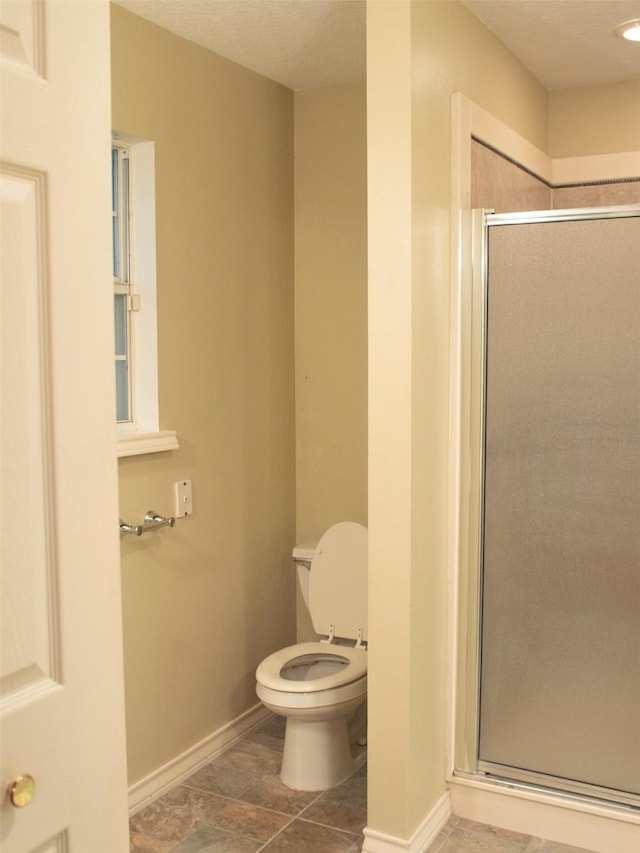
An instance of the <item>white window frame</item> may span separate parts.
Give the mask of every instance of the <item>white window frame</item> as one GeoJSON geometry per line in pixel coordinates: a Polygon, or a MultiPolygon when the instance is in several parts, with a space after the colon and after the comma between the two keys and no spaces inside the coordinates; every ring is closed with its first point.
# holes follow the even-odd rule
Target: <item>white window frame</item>
{"type": "Polygon", "coordinates": [[[156,263],[155,196],[155,143],[126,133],[113,131],[113,144],[128,149],[129,165],[129,259],[130,279],[129,289],[130,332],[129,349],[130,421],[117,424],[117,456],[121,457],[177,449],[179,446],[175,430],[159,430],[157,330],[156,263]]]}

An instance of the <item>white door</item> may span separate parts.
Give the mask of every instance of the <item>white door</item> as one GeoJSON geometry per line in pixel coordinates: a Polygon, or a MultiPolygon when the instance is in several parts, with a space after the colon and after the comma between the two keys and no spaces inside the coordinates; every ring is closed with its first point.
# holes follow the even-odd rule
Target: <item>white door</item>
{"type": "Polygon", "coordinates": [[[1,136],[0,201],[2,215],[1,276],[1,449],[0,794],[1,804],[0,845],[5,853],[125,853],[128,849],[117,507],[117,477],[114,444],[114,382],[112,362],[112,303],[110,269],[110,179],[109,12],[107,0],[1,0],[0,11],[1,136]],[[35,793],[29,789],[29,776],[35,781],[35,793]]]}

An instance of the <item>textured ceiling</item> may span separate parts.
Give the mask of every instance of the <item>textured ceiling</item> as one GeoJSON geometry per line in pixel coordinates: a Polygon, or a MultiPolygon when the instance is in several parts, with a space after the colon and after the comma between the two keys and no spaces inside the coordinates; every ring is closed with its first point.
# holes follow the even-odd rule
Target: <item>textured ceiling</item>
{"type": "Polygon", "coordinates": [[[301,89],[365,79],[365,0],[114,0],[118,5],[167,29],[292,89],[301,89]]]}
{"type": "MultiPolygon", "coordinates": [[[[132,12],[293,89],[300,89],[365,79],[365,0],[113,0],[132,12]]],[[[624,42],[613,34],[613,29],[625,21],[640,17],[640,0],[462,0],[465,6],[502,40],[547,88],[573,87],[640,78],[640,45],[624,42]]]]}
{"type": "Polygon", "coordinates": [[[530,71],[549,89],[589,85],[640,78],[640,45],[625,41],[614,34],[614,29],[623,22],[640,17],[640,0],[462,0],[463,4],[504,42],[530,71]]]}

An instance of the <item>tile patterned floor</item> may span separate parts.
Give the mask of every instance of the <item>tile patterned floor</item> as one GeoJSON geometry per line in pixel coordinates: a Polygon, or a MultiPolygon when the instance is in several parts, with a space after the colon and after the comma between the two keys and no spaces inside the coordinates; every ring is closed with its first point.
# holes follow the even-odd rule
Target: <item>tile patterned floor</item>
{"type": "MultiPolygon", "coordinates": [[[[361,850],[363,829],[366,823],[366,764],[344,783],[333,790],[317,793],[294,791],[286,787],[279,778],[284,730],[283,720],[273,717],[193,775],[133,816],[130,821],[130,853],[285,853],[354,853],[361,850]]],[[[452,817],[431,847],[429,853],[590,853],[577,848],[545,841],[452,817]]]]}
{"type": "Polygon", "coordinates": [[[592,853],[581,848],[544,840],[530,836],[470,821],[453,816],[429,849],[429,853],[592,853]]]}
{"type": "Polygon", "coordinates": [[[284,732],[284,719],[272,717],[179,785],[132,817],[130,821],[131,853],[291,853],[354,853],[361,850],[362,830],[366,823],[366,765],[338,788],[321,793],[293,791],[279,780],[284,732]]]}

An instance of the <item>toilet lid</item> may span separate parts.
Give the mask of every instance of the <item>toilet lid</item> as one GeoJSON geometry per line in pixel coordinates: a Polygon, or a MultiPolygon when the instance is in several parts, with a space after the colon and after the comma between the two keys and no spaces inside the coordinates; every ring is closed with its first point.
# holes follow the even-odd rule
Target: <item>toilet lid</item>
{"type": "Polygon", "coordinates": [[[273,690],[289,693],[309,693],[336,688],[363,678],[367,673],[367,651],[363,648],[347,647],[318,642],[305,642],[279,650],[262,661],[256,672],[256,680],[264,686],[273,690]],[[287,667],[308,663],[311,657],[318,663],[323,657],[330,659],[344,659],[344,665],[331,674],[323,674],[318,678],[308,677],[304,680],[293,680],[286,678],[287,667]]]}
{"type": "Polygon", "coordinates": [[[312,562],[309,580],[309,606],[314,628],[318,634],[329,636],[333,627],[333,636],[357,640],[361,628],[363,641],[367,640],[367,583],[368,561],[368,529],[360,524],[352,522],[341,522],[328,529],[319,541],[312,562]]]}

